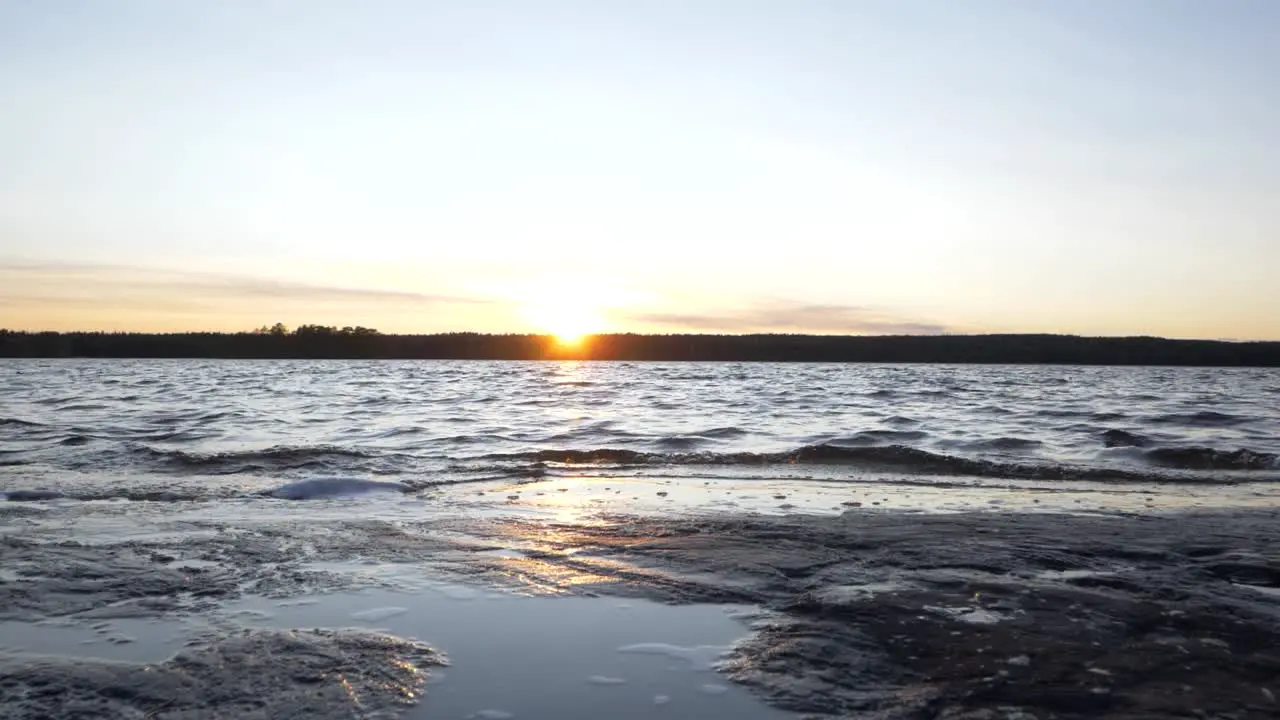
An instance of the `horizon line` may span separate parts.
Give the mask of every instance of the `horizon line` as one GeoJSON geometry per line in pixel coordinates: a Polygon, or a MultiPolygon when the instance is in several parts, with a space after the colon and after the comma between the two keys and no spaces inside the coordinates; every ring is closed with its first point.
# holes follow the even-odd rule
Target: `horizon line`
{"type": "MultiPolygon", "coordinates": [[[[1280,344],[1280,339],[1259,339],[1180,337],[1138,334],[1112,335],[1096,335],[1062,332],[991,332],[867,334],[863,333],[765,332],[701,332],[693,331],[660,333],[646,332],[614,331],[582,334],[581,339],[616,337],[644,337],[659,338],[682,337],[779,337],[853,339],[915,338],[920,339],[961,338],[1048,337],[1109,340],[1154,340],[1170,342],[1206,342],[1236,344],[1280,344]]],[[[53,335],[124,335],[129,336],[236,335],[271,335],[258,329],[230,331],[218,330],[176,330],[156,331],[134,330],[37,330],[0,327],[0,334],[53,335]]],[[[485,337],[523,337],[556,340],[556,334],[545,332],[490,332],[458,330],[412,333],[398,332],[383,332],[364,326],[319,326],[335,330],[350,329],[362,329],[372,331],[375,337],[441,337],[455,335],[471,335],[485,337]]],[[[284,337],[294,336],[291,329],[284,337]]]]}

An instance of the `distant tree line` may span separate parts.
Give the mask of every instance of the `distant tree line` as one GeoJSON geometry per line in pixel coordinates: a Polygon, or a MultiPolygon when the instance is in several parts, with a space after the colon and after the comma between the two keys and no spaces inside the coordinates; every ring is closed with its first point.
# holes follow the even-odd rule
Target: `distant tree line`
{"type": "Polygon", "coordinates": [[[548,335],[453,333],[422,335],[389,335],[369,328],[305,325],[291,330],[279,324],[244,333],[177,333],[31,332],[0,330],[0,357],[202,358],[334,358],[526,360],[571,359],[651,361],[727,361],[1149,365],[1240,366],[1280,367],[1280,342],[1230,342],[1139,337],[1088,337],[1057,335],[836,336],[769,334],[743,335],[663,335],[607,334],[590,336],[577,345],[564,346],[548,335]]]}

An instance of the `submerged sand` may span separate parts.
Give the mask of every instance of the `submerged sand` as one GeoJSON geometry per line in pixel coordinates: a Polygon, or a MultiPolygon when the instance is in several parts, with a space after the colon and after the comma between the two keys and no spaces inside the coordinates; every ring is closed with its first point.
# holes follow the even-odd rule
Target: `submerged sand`
{"type": "MultiPolygon", "coordinates": [[[[268,514],[142,503],[0,503],[0,701],[7,717],[203,718],[238,717],[397,717],[421,698],[419,682],[442,660],[433,637],[405,638],[371,632],[413,612],[425,589],[442,583],[490,592],[692,605],[727,604],[756,608],[741,628],[745,639],[712,659],[721,679],[698,678],[692,687],[745,687],[774,709],[828,717],[1274,717],[1280,713],[1280,519],[1275,508],[1237,503],[1215,508],[1147,509],[1149,498],[1127,497],[1115,507],[1033,506],[1028,493],[995,494],[960,512],[883,511],[861,494],[758,483],[751,490],[770,506],[673,503],[668,498],[704,491],[701,481],[613,480],[564,487],[537,483],[444,489],[370,512],[367,498],[274,504],[268,514]],[[77,628],[91,639],[96,624],[200,618],[213,628],[169,660],[127,662],[38,655],[52,650],[8,641],[19,625],[77,628]],[[246,601],[305,602],[371,587],[404,599],[342,616],[360,632],[267,629],[244,614],[246,601]],[[650,484],[644,502],[596,501],[642,484],[650,484]]],[[[637,681],[602,671],[575,680],[599,693],[637,681]]],[[[654,691],[651,706],[634,716],[667,717],[680,708],[664,691],[654,691]]],[[[533,717],[510,705],[475,711],[533,717]]],[[[529,630],[530,663],[540,636],[529,630]]],[[[633,646],[677,647],[673,639],[633,646]]],[[[282,611],[270,624],[288,626],[289,614],[282,611]]]]}

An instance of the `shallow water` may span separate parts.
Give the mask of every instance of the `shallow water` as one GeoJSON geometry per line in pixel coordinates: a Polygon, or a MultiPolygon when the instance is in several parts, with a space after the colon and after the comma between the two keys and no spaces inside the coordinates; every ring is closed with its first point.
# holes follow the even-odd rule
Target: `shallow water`
{"type": "Polygon", "coordinates": [[[565,718],[610,717],[625,720],[659,716],[672,719],[722,717],[762,720],[789,716],[760,702],[713,670],[723,654],[749,631],[743,620],[754,609],[727,605],[666,605],[638,599],[517,596],[485,589],[425,584],[412,593],[373,590],[327,594],[303,600],[276,600],[254,596],[226,605],[213,614],[183,619],[111,619],[87,626],[74,622],[0,622],[0,652],[26,652],[119,661],[158,663],[176,653],[197,631],[228,623],[247,628],[360,628],[424,641],[448,657],[449,666],[430,670],[423,699],[404,718],[565,718]]]}
{"type": "Polygon", "coordinates": [[[784,713],[765,706],[715,672],[712,665],[749,631],[732,616],[746,608],[711,605],[672,606],[632,599],[569,597],[517,597],[489,592],[467,594],[429,589],[410,595],[380,591],[326,597],[315,603],[282,610],[263,600],[242,604],[271,614],[260,621],[274,625],[330,627],[346,623],[424,640],[448,656],[451,666],[435,671],[422,704],[405,718],[465,718],[487,710],[522,718],[612,717],[621,720],[655,717],[655,706],[668,718],[732,717],[747,720],[787,717],[784,713]]]}
{"type": "Polygon", "coordinates": [[[582,470],[623,468],[640,473],[839,479],[870,470],[912,475],[990,477],[1058,481],[1229,483],[1280,481],[1280,370],[1248,369],[698,363],[694,364],[476,362],[7,360],[0,363],[0,489],[12,500],[46,499],[48,491],[83,498],[184,499],[272,491],[278,496],[305,498],[500,477],[538,477],[582,470]],[[134,478],[129,486],[100,487],[99,480],[110,472],[134,478]],[[301,486],[263,485],[263,477],[313,481],[301,486]]]}

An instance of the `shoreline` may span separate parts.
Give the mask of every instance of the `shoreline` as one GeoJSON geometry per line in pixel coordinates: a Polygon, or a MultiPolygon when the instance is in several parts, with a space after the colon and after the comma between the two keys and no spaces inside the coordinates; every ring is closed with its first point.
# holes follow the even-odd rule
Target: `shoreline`
{"type": "MultiPolygon", "coordinates": [[[[692,478],[667,479],[549,478],[530,483],[445,488],[421,498],[369,496],[220,507],[221,503],[44,502],[0,503],[0,612],[5,622],[76,628],[109,648],[111,633],[128,637],[128,623],[228,619],[233,627],[252,628],[254,615],[229,615],[257,598],[273,603],[321,602],[359,592],[393,593],[405,599],[386,606],[411,608],[442,582],[478,592],[526,595],[554,604],[557,598],[692,608],[729,604],[761,609],[720,665],[728,687],[742,687],[774,709],[819,716],[913,717],[923,713],[946,718],[1144,716],[1275,716],[1280,672],[1280,501],[1263,497],[1255,507],[1150,508],[1141,492],[1101,495],[1109,507],[985,502],[1027,494],[1026,490],[972,487],[972,505],[941,512],[919,496],[916,508],[845,507],[835,500],[867,489],[754,479],[727,492],[737,506],[715,505],[710,499],[727,491],[692,478]]],[[[341,639],[365,663],[382,664],[385,652],[450,652],[427,634],[421,647],[341,639]]],[[[253,635],[256,643],[236,653],[284,652],[273,635],[253,635]]],[[[40,647],[4,652],[6,665],[29,668],[40,647]]],[[[55,677],[83,684],[83,661],[64,661],[55,677]]],[[[0,687],[0,700],[13,703],[31,689],[0,687]]],[[[348,612],[331,614],[331,628],[354,624],[348,612]]],[[[336,647],[331,636],[306,636],[317,647],[336,647]]],[[[388,697],[388,714],[409,707],[388,697]]],[[[431,692],[418,710],[430,715],[431,692]]],[[[521,615],[518,598],[505,612],[521,615]]],[[[677,636],[652,641],[679,646],[677,636]]],[[[500,708],[522,718],[518,706],[500,708]]]]}
{"type": "Polygon", "coordinates": [[[0,329],[0,358],[235,359],[359,360],[368,359],[582,361],[635,362],[848,363],[1161,367],[1280,368],[1280,340],[1236,341],[1123,336],[1094,337],[1056,334],[906,335],[723,334],[655,334],[609,333],[590,334],[567,342],[551,335],[460,332],[425,334],[383,334],[369,328],[304,325],[292,330],[281,325],[252,332],[46,332],[0,329]]]}

